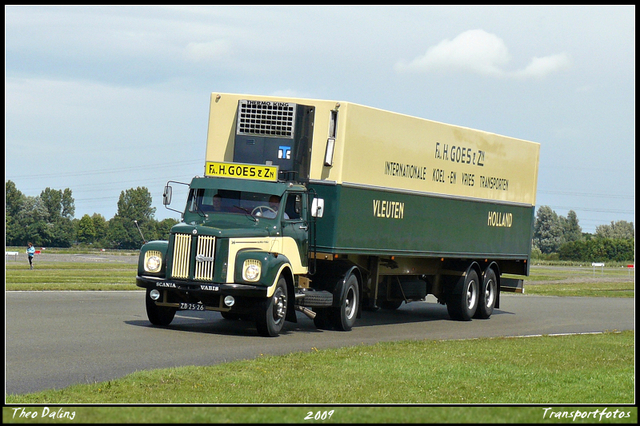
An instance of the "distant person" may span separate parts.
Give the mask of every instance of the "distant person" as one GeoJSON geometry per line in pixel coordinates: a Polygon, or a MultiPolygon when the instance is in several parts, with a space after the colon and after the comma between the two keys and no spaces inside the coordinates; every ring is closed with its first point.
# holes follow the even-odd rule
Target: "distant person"
{"type": "Polygon", "coordinates": [[[27,253],[30,267],[30,269],[33,269],[33,258],[35,254],[35,248],[31,242],[28,242],[28,246],[26,252],[27,253]]]}

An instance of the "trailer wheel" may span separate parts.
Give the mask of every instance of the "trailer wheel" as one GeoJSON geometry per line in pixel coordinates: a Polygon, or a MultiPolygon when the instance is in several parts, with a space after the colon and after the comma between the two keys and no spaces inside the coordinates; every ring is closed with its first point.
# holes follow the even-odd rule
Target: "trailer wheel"
{"type": "Polygon", "coordinates": [[[491,316],[496,302],[498,289],[497,288],[497,281],[495,273],[492,268],[486,270],[480,292],[480,296],[476,313],[473,318],[487,319],[491,316]]]}
{"type": "Polygon", "coordinates": [[[360,301],[359,296],[359,292],[358,279],[354,274],[350,274],[343,288],[343,295],[341,304],[338,308],[334,308],[332,312],[332,322],[335,328],[340,331],[347,331],[351,330],[356,320],[358,310],[360,301]]]}
{"type": "Polygon", "coordinates": [[[147,288],[145,298],[146,310],[149,321],[154,325],[161,326],[166,326],[170,324],[174,318],[177,308],[168,307],[162,306],[157,306],[154,301],[150,297],[150,293],[151,289],[147,288]]]}
{"type": "Polygon", "coordinates": [[[454,319],[468,321],[473,317],[476,312],[478,306],[479,290],[478,276],[474,269],[470,269],[467,274],[459,279],[449,296],[446,304],[449,315],[454,319]]]}
{"type": "Polygon", "coordinates": [[[284,324],[288,306],[288,298],[286,280],[281,276],[278,281],[275,291],[272,297],[264,301],[262,306],[257,315],[256,323],[259,334],[266,337],[274,337],[278,335],[282,329],[284,324]]]}

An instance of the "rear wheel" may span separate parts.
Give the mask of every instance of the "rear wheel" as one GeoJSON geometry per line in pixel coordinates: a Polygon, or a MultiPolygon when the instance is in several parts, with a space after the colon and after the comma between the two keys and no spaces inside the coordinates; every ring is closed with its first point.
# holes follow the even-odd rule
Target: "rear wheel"
{"type": "Polygon", "coordinates": [[[473,317],[483,319],[488,319],[491,315],[495,306],[498,292],[496,275],[494,271],[490,268],[485,271],[483,282],[480,291],[480,296],[476,313],[473,317]]]}
{"type": "Polygon", "coordinates": [[[354,274],[350,274],[343,288],[342,299],[341,297],[342,303],[338,308],[334,308],[332,312],[332,323],[337,330],[344,331],[350,331],[355,323],[360,302],[358,280],[354,274]]]}
{"type": "Polygon", "coordinates": [[[477,310],[479,297],[479,286],[477,273],[472,268],[462,277],[458,281],[449,295],[446,303],[449,314],[453,319],[468,321],[473,317],[477,310]]]}
{"type": "Polygon", "coordinates": [[[286,281],[284,277],[280,277],[276,286],[273,296],[265,301],[258,314],[256,323],[259,334],[266,337],[274,337],[278,335],[282,329],[284,325],[288,304],[288,297],[286,281]]]}
{"type": "Polygon", "coordinates": [[[150,293],[151,289],[147,289],[146,292],[145,302],[146,304],[146,310],[149,321],[154,325],[163,326],[169,325],[174,318],[177,308],[168,307],[162,306],[157,306],[155,302],[150,298],[150,293]]]}

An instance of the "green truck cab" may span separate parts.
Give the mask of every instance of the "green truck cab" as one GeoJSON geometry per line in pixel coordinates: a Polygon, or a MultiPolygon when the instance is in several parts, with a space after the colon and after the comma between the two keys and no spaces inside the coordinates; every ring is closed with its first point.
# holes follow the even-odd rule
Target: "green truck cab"
{"type": "MultiPolygon", "coordinates": [[[[308,273],[309,194],[305,186],[284,182],[242,181],[230,178],[195,177],[191,182],[189,196],[182,222],[171,229],[171,241],[154,241],[146,244],[141,250],[137,281],[138,285],[147,288],[147,311],[152,324],[168,325],[178,309],[219,311],[227,318],[254,318],[262,335],[278,335],[286,318],[295,321],[294,305],[295,289],[300,286],[298,277],[308,273]]],[[[327,306],[333,302],[331,294],[322,293],[319,297],[327,306]]],[[[164,194],[171,192],[168,185],[164,194]]]]}
{"type": "MultiPolygon", "coordinates": [[[[181,222],[171,229],[169,241],[151,241],[141,248],[136,284],[146,289],[146,309],[151,324],[168,326],[178,310],[217,311],[228,319],[254,320],[260,336],[278,336],[286,321],[297,322],[297,311],[309,316],[320,329],[351,330],[363,309],[396,309],[403,303],[425,300],[432,293],[455,319],[489,318],[500,302],[500,291],[522,291],[522,280],[506,280],[501,273],[528,275],[539,152],[539,144],[342,102],[225,94],[212,94],[204,175],[192,178],[181,222]]],[[[166,184],[163,204],[171,205],[172,184],[166,184]]]]}

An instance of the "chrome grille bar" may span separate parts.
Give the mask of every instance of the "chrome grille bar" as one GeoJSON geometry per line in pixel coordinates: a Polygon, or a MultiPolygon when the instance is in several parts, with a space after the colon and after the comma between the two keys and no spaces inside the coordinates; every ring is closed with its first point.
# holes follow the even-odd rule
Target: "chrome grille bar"
{"type": "Polygon", "coordinates": [[[191,249],[191,236],[187,234],[175,234],[174,239],[174,247],[172,269],[172,277],[174,278],[187,279],[189,274],[189,269],[191,249]]]}
{"type": "Polygon", "coordinates": [[[194,277],[195,280],[212,281],[214,272],[215,241],[215,237],[211,236],[198,236],[195,268],[194,277]]]}

